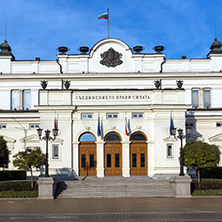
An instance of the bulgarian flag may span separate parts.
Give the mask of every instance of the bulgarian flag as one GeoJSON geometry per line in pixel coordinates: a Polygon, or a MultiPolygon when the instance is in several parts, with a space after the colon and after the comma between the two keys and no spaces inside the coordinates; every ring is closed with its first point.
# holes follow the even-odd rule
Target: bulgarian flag
{"type": "Polygon", "coordinates": [[[104,13],[98,16],[99,21],[101,19],[108,19],[109,15],[108,17],[108,12],[104,13]]]}

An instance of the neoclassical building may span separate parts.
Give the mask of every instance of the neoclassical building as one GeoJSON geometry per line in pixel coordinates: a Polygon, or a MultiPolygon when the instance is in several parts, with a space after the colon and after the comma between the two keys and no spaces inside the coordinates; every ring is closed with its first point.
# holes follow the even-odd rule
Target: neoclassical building
{"type": "MultiPolygon", "coordinates": [[[[80,54],[67,54],[67,47],[59,47],[59,53],[56,61],[43,61],[39,58],[25,61],[16,60],[7,41],[0,45],[0,94],[1,98],[0,109],[0,135],[6,139],[10,152],[10,161],[8,169],[14,169],[12,162],[14,154],[28,147],[32,148],[39,145],[44,153],[46,149],[45,141],[40,141],[36,129],[40,127],[44,130],[52,130],[54,126],[54,120],[57,119],[59,132],[55,140],[49,142],[49,168],[50,174],[73,174],[77,176],[121,176],[126,177],[140,175],[154,177],[165,177],[179,173],[179,158],[180,141],[170,135],[170,121],[173,117],[174,126],[183,129],[185,135],[187,127],[191,127],[191,134],[187,141],[200,140],[222,147],[222,141],[222,45],[216,38],[211,46],[211,50],[204,59],[191,59],[184,56],[179,59],[167,59],[162,46],[156,46],[154,53],[142,53],[142,46],[137,46],[132,48],[119,39],[109,38],[100,41],[91,48],[79,47],[80,54]]],[[[40,175],[38,170],[35,175],[40,175]]]]}

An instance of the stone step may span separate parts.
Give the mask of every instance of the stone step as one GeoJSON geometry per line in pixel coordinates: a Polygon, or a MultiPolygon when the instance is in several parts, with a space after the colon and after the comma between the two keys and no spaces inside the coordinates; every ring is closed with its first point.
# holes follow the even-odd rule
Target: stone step
{"type": "Polygon", "coordinates": [[[172,186],[168,180],[153,180],[147,177],[133,177],[129,178],[117,177],[109,177],[101,178],[89,177],[87,178],[79,178],[79,180],[71,181],[60,182],[58,186],[57,193],[58,198],[101,198],[124,197],[173,197],[174,195],[172,186]]]}

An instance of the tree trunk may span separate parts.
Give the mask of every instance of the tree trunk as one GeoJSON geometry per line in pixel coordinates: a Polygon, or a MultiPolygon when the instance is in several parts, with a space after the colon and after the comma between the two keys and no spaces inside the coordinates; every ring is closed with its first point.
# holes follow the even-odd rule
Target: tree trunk
{"type": "Polygon", "coordinates": [[[32,167],[30,167],[31,175],[31,190],[33,190],[33,178],[32,167]]]}
{"type": "Polygon", "coordinates": [[[197,170],[198,174],[198,183],[200,189],[201,178],[200,175],[200,168],[198,166],[197,170]]]}

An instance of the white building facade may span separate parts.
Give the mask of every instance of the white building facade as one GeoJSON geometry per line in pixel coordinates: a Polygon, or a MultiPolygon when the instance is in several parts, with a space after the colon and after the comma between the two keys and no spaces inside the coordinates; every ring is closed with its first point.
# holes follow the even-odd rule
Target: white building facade
{"type": "Polygon", "coordinates": [[[222,58],[221,43],[215,39],[208,54],[206,59],[166,59],[163,53],[163,47],[156,47],[156,52],[152,54],[141,54],[141,47],[134,47],[134,52],[127,44],[120,40],[109,38],[100,41],[92,47],[88,53],[87,47],[80,47],[81,54],[66,54],[66,49],[60,47],[60,53],[56,61],[42,61],[38,58],[32,61],[16,61],[7,42],[1,43],[0,62],[0,94],[1,98],[0,109],[0,135],[6,139],[10,153],[9,169],[14,169],[12,162],[14,154],[28,147],[32,148],[38,146],[45,152],[45,141],[40,141],[35,130],[40,127],[44,130],[53,128],[55,116],[58,121],[59,134],[55,140],[49,142],[49,166],[50,174],[72,173],[76,176],[122,176],[126,177],[140,175],[153,177],[164,175],[174,175],[179,173],[179,157],[180,141],[170,135],[170,120],[172,115],[175,127],[183,129],[186,135],[186,127],[191,127],[191,135],[187,141],[198,140],[222,146],[222,86],[222,58]],[[43,83],[47,84],[46,89],[42,88],[43,83]]]}

